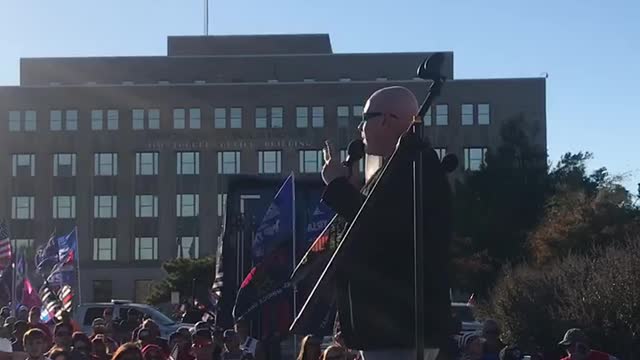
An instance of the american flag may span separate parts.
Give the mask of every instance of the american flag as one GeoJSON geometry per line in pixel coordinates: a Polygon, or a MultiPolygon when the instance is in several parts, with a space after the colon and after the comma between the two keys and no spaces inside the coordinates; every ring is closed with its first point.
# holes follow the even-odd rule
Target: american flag
{"type": "Polygon", "coordinates": [[[61,312],[62,306],[58,298],[47,282],[45,282],[41,288],[39,292],[40,298],[43,304],[40,318],[43,323],[46,323],[52,320],[61,312]]]}
{"type": "Polygon", "coordinates": [[[10,242],[8,230],[5,222],[4,221],[0,223],[0,269],[10,266],[12,258],[11,244],[10,242]]]}
{"type": "Polygon", "coordinates": [[[67,284],[67,285],[62,286],[62,287],[59,291],[58,295],[60,300],[62,304],[62,310],[67,311],[65,312],[70,312],[72,308],[72,304],[73,294],[71,286],[67,284]]]}

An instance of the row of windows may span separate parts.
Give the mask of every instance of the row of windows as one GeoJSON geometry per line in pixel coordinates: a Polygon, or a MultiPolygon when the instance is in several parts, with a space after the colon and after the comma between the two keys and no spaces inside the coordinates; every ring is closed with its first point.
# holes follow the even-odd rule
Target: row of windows
{"type": "MultiPolygon", "coordinates": [[[[95,261],[117,261],[117,239],[113,237],[103,238],[105,237],[93,238],[93,255],[92,259],[95,261]]],[[[142,237],[135,237],[134,242],[134,260],[158,260],[158,237],[152,236],[144,236],[142,237]]],[[[176,258],[182,258],[192,259],[200,257],[199,240],[199,236],[182,236],[177,238],[176,258]]],[[[16,251],[20,249],[33,249],[34,243],[34,239],[11,239],[12,248],[16,251]]]]}
{"type": "MultiPolygon", "coordinates": [[[[282,172],[282,150],[267,150],[258,152],[258,174],[278,174],[282,172]]],[[[200,152],[176,152],[176,175],[200,175],[200,152]]],[[[94,153],[94,176],[118,176],[118,153],[94,153]]],[[[59,153],[53,155],[53,176],[76,176],[76,153],[59,153]]],[[[240,151],[224,151],[218,153],[217,170],[218,174],[239,174],[241,155],[240,151]]],[[[23,176],[35,176],[35,154],[12,154],[12,176],[16,177],[23,176]]],[[[307,173],[316,173],[320,171],[323,164],[322,152],[318,150],[299,150],[300,172],[307,173]]],[[[136,175],[158,175],[158,162],[159,154],[155,152],[136,153],[136,175]]],[[[341,162],[346,158],[346,150],[340,150],[341,162]]],[[[364,171],[364,163],[360,162],[360,170],[364,171]]]]}
{"type": "MultiPolygon", "coordinates": [[[[57,195],[52,197],[52,215],[54,219],[72,219],[76,218],[76,195],[57,195]]],[[[94,218],[101,219],[117,218],[117,203],[118,197],[115,195],[94,195],[94,218]]],[[[179,217],[195,217],[199,216],[199,194],[176,194],[176,215],[179,217]]],[[[12,196],[12,219],[34,219],[35,196],[12,196]]],[[[135,195],[135,214],[136,218],[158,217],[158,195],[135,195]]]]}
{"type": "MultiPolygon", "coordinates": [[[[295,114],[295,123],[297,128],[323,128],[325,124],[325,106],[297,106],[295,114]]],[[[239,107],[222,108],[213,108],[213,127],[217,129],[229,128],[234,129],[242,129],[243,117],[243,108],[239,107]]],[[[490,104],[461,104],[461,125],[489,125],[491,116],[490,104]]],[[[172,113],[173,129],[200,129],[202,125],[202,112],[200,108],[175,108],[172,113]]],[[[78,110],[50,110],[49,118],[51,131],[78,131],[79,115],[78,110]]],[[[256,107],[255,112],[255,128],[283,128],[284,116],[284,107],[256,107]]],[[[161,114],[159,109],[132,109],[131,114],[131,129],[135,130],[154,129],[160,129],[161,114]]],[[[119,130],[120,111],[114,109],[104,110],[90,110],[91,130],[119,130]]],[[[13,110],[9,112],[9,131],[36,131],[37,112],[33,110],[22,111],[13,110]]],[[[343,128],[350,127],[350,119],[359,119],[362,115],[363,107],[342,105],[336,108],[337,126],[343,128]]],[[[425,125],[429,126],[433,124],[441,126],[449,124],[449,104],[436,104],[433,111],[429,109],[424,120],[425,125]]]]}

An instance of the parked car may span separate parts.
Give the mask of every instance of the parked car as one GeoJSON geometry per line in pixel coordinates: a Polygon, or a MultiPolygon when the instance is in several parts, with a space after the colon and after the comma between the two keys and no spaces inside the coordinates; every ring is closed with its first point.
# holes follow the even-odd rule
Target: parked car
{"type": "Polygon", "coordinates": [[[462,321],[462,333],[480,331],[482,328],[482,324],[475,317],[473,312],[473,308],[470,304],[466,303],[458,303],[454,302],[452,305],[452,310],[454,314],[458,319],[462,321]]]}
{"type": "Polygon", "coordinates": [[[81,326],[83,331],[87,334],[91,334],[91,326],[94,319],[101,317],[105,308],[113,308],[114,321],[120,321],[126,319],[128,310],[135,309],[144,316],[147,315],[160,326],[161,336],[166,338],[180,327],[185,326],[194,326],[191,324],[186,324],[178,323],[167,316],[155,308],[147,304],[134,303],[130,301],[122,300],[112,300],[111,302],[97,303],[85,303],[78,306],[74,311],[74,319],[81,326]]]}

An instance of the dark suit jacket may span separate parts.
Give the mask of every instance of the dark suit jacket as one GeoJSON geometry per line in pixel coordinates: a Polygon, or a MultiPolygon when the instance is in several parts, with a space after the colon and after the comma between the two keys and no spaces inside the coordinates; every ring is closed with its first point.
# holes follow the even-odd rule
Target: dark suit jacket
{"type": "MultiPolygon", "coordinates": [[[[336,260],[336,279],[339,322],[347,347],[360,350],[368,350],[398,348],[409,348],[414,346],[414,264],[412,182],[412,168],[409,156],[398,152],[398,158],[394,159],[391,169],[382,177],[369,206],[357,220],[362,224],[346,235],[343,252],[336,260]]],[[[425,345],[443,347],[446,343],[451,321],[448,268],[449,260],[448,250],[451,236],[451,197],[450,186],[436,153],[428,149],[423,157],[424,205],[425,320],[425,345]]],[[[329,183],[323,195],[323,200],[339,214],[351,222],[355,217],[380,173],[375,175],[360,192],[347,182],[347,178],[339,178],[329,183]]]]}

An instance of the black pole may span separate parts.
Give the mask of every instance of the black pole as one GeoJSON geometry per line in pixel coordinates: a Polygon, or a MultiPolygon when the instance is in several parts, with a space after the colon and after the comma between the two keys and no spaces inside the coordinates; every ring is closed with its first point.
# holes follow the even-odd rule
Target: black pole
{"type": "Polygon", "coordinates": [[[418,76],[424,79],[433,81],[427,95],[414,119],[411,130],[415,137],[415,143],[419,145],[415,154],[413,162],[413,214],[414,230],[413,234],[414,248],[414,262],[415,320],[415,331],[416,359],[420,360],[424,359],[424,285],[424,222],[423,155],[425,149],[431,148],[422,146],[422,141],[429,142],[424,139],[423,133],[424,125],[423,118],[436,96],[440,95],[440,90],[444,82],[439,70],[443,60],[442,54],[436,53],[422,64],[418,69],[418,76]]]}

